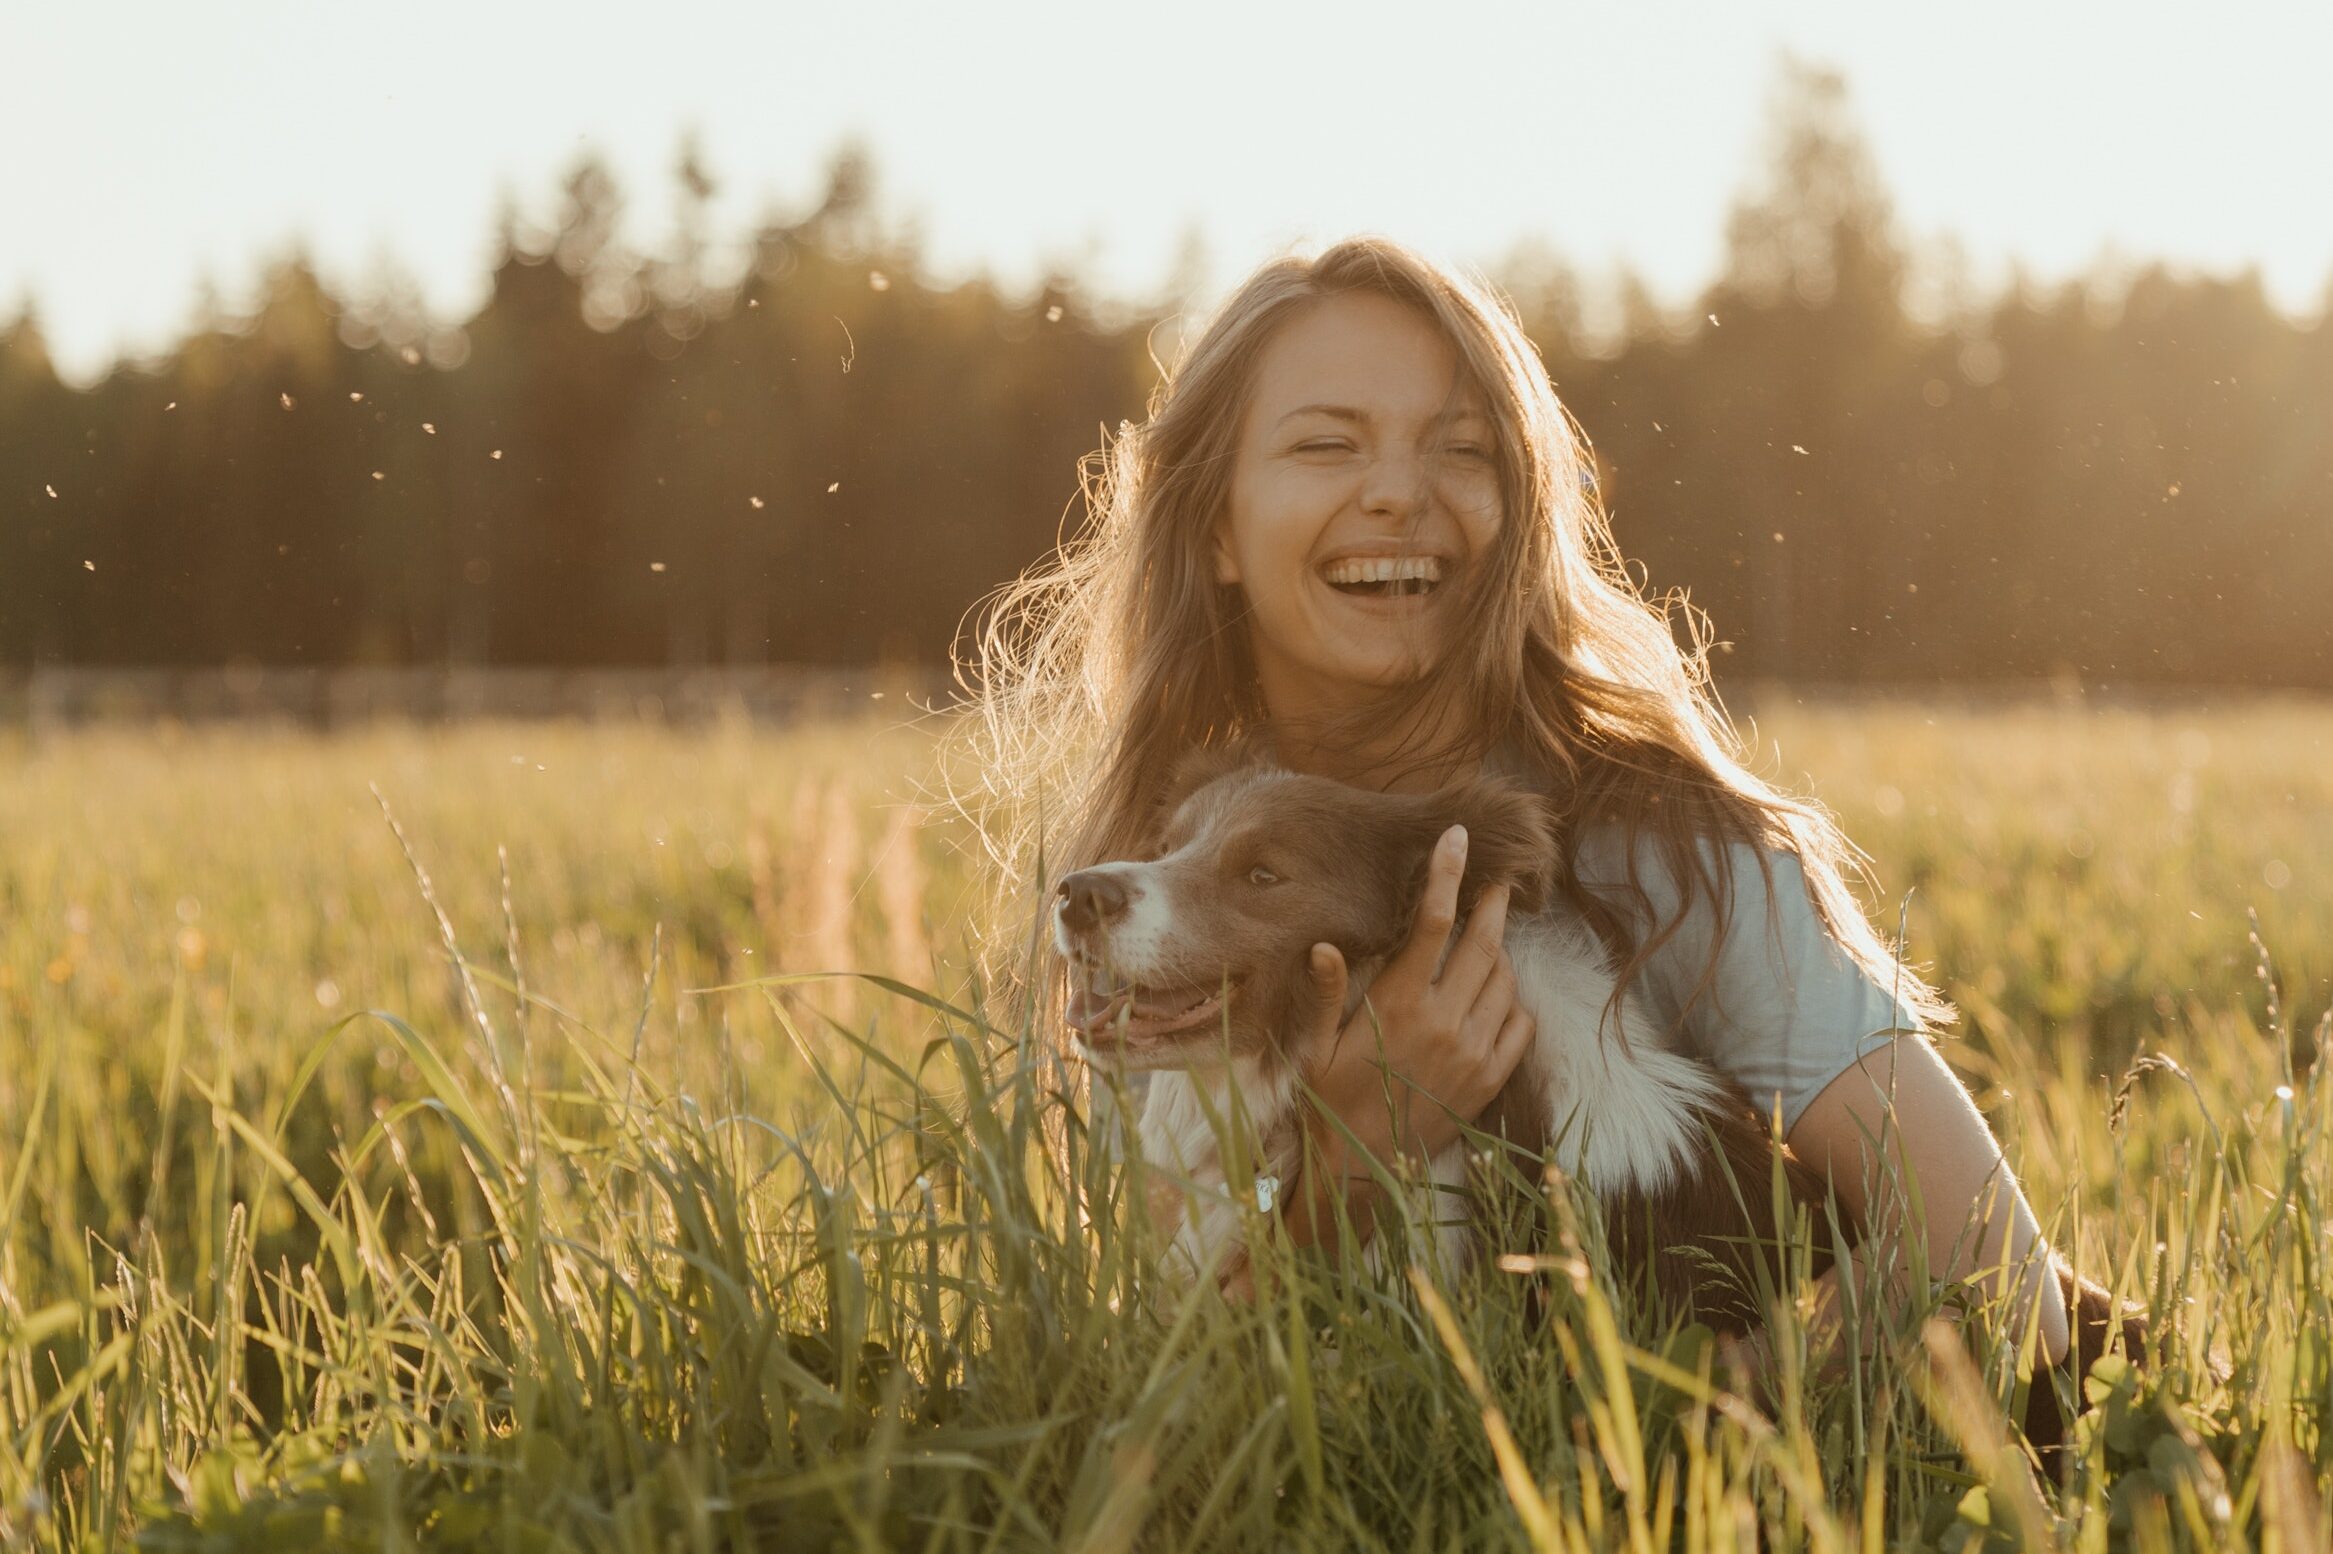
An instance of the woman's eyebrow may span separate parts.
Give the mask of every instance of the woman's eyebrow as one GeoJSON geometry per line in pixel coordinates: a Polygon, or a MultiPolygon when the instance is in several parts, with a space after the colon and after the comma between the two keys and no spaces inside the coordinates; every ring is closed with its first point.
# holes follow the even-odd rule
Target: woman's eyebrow
{"type": "MultiPolygon", "coordinates": [[[[1308,413],[1322,415],[1342,421],[1365,424],[1372,419],[1368,412],[1355,407],[1324,403],[1315,403],[1297,407],[1284,414],[1276,425],[1308,413]]],[[[1442,410],[1429,419],[1427,425],[1441,425],[1467,419],[1488,420],[1487,414],[1479,408],[1460,407],[1442,410]]]]}

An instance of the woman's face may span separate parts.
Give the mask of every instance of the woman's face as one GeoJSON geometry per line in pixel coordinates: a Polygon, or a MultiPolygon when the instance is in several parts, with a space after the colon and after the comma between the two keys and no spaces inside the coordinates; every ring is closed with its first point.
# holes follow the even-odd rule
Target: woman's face
{"type": "Polygon", "coordinates": [[[1275,721],[1333,712],[1420,674],[1435,661],[1459,624],[1452,616],[1466,569],[1489,555],[1499,522],[1497,430],[1472,384],[1462,382],[1458,353],[1427,314],[1383,295],[1356,291],[1310,303],[1265,346],[1238,441],[1228,503],[1216,531],[1216,577],[1239,586],[1248,600],[1250,638],[1265,700],[1275,721]]]}

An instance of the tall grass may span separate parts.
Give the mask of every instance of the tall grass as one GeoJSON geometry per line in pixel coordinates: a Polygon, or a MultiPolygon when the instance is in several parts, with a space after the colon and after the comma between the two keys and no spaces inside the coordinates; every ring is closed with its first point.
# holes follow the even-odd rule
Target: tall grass
{"type": "Polygon", "coordinates": [[[864,728],[793,734],[492,727],[336,737],[84,734],[7,753],[0,844],[0,1546],[712,1548],[2324,1548],[2333,1176],[2321,979],[2333,958],[2333,716],[2300,708],[2193,719],[1861,710],[1771,718],[1763,732],[1843,810],[1892,890],[1914,882],[1914,949],[1939,963],[1971,1026],[1952,1046],[2063,1247],[2148,1312],[2166,1352],[2097,1372],[2066,1483],[2038,1476],[1999,1423],[2019,1402],[2014,1342],[1958,1289],[1858,1290],[1845,1343],[1820,1345],[1786,1301],[1760,1378],[1658,1324],[1609,1279],[1568,1187],[1495,1161],[1509,1259],[1461,1272],[1397,1255],[1387,1277],[1289,1251],[1263,1214],[1249,1219],[1263,1294],[1246,1304],[1188,1291],[1156,1272],[1138,1169],[1098,1136],[1032,1011],[992,1006],[960,970],[967,876],[946,832],[907,815],[921,742],[864,728]],[[2286,966],[2263,984],[2246,908],[2286,966]]]}

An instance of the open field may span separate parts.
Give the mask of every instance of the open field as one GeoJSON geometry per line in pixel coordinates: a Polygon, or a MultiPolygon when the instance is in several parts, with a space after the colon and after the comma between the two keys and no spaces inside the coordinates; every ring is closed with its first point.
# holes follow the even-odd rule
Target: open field
{"type": "MultiPolygon", "coordinates": [[[[323,737],[239,728],[0,735],[0,1548],[153,1547],[810,1548],[1752,1548],[2010,1547],[2323,1548],[2333,1464],[2333,1090],[2317,1061],[2333,963],[2333,707],[2262,703],[2216,711],[1954,710],[1899,704],[1768,710],[1758,726],[1766,769],[1807,777],[1876,860],[1878,919],[1898,921],[1966,1016],[1949,1046],[2061,1241],[2174,1335],[2166,1364],[2101,1387],[2072,1485],[2033,1496],[1947,1364],[1934,1384],[1919,1322],[1943,1295],[1863,1317],[1873,1351],[1851,1374],[1800,1380],[1804,1335],[1782,1315],[1777,1396],[1749,1403],[1596,1284],[1482,1273],[1428,1296],[1262,1253],[1287,1278],[1254,1308],[1186,1297],[1148,1270],[1124,1171],[1061,1122],[1057,1077],[964,971],[975,888],[961,835],[917,803],[926,736],[869,722],[787,732],[569,724],[386,726],[323,737]],[[756,980],[842,968],[886,972],[954,1009],[863,983],[756,980]],[[371,790],[377,786],[427,872],[426,894],[371,790]]],[[[1975,1387],[2012,1388],[2002,1350],[1973,1341],[1975,1387]]],[[[1532,1213],[1560,1241],[1561,1195],[1532,1213]]]]}

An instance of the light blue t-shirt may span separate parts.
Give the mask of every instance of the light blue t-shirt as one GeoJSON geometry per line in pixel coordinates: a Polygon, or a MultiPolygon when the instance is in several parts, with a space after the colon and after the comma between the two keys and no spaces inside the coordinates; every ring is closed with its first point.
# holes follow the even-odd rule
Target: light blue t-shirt
{"type": "MultiPolygon", "coordinates": [[[[1764,1114],[1779,1099],[1785,1133],[1821,1091],[1864,1056],[1886,1048],[1896,1034],[1920,1030],[1919,1018],[1892,987],[1879,985],[1826,933],[1807,893],[1802,867],[1795,855],[1770,849],[1771,893],[1754,846],[1737,842],[1729,845],[1731,911],[1710,984],[1681,1025],[1678,1017],[1709,967],[1720,924],[1717,905],[1703,895],[1672,936],[1639,967],[1634,988],[1663,1030],[1676,1030],[1688,1051],[1740,1083],[1764,1114]]],[[[1628,892],[1623,840],[1618,827],[1605,825],[1582,834],[1577,854],[1581,886],[1620,909],[1642,936],[1675,917],[1683,894],[1653,838],[1640,835],[1635,848],[1639,881],[1654,915],[1648,922],[1628,892]]],[[[1714,864],[1716,843],[1704,841],[1704,855],[1714,864]]]]}

